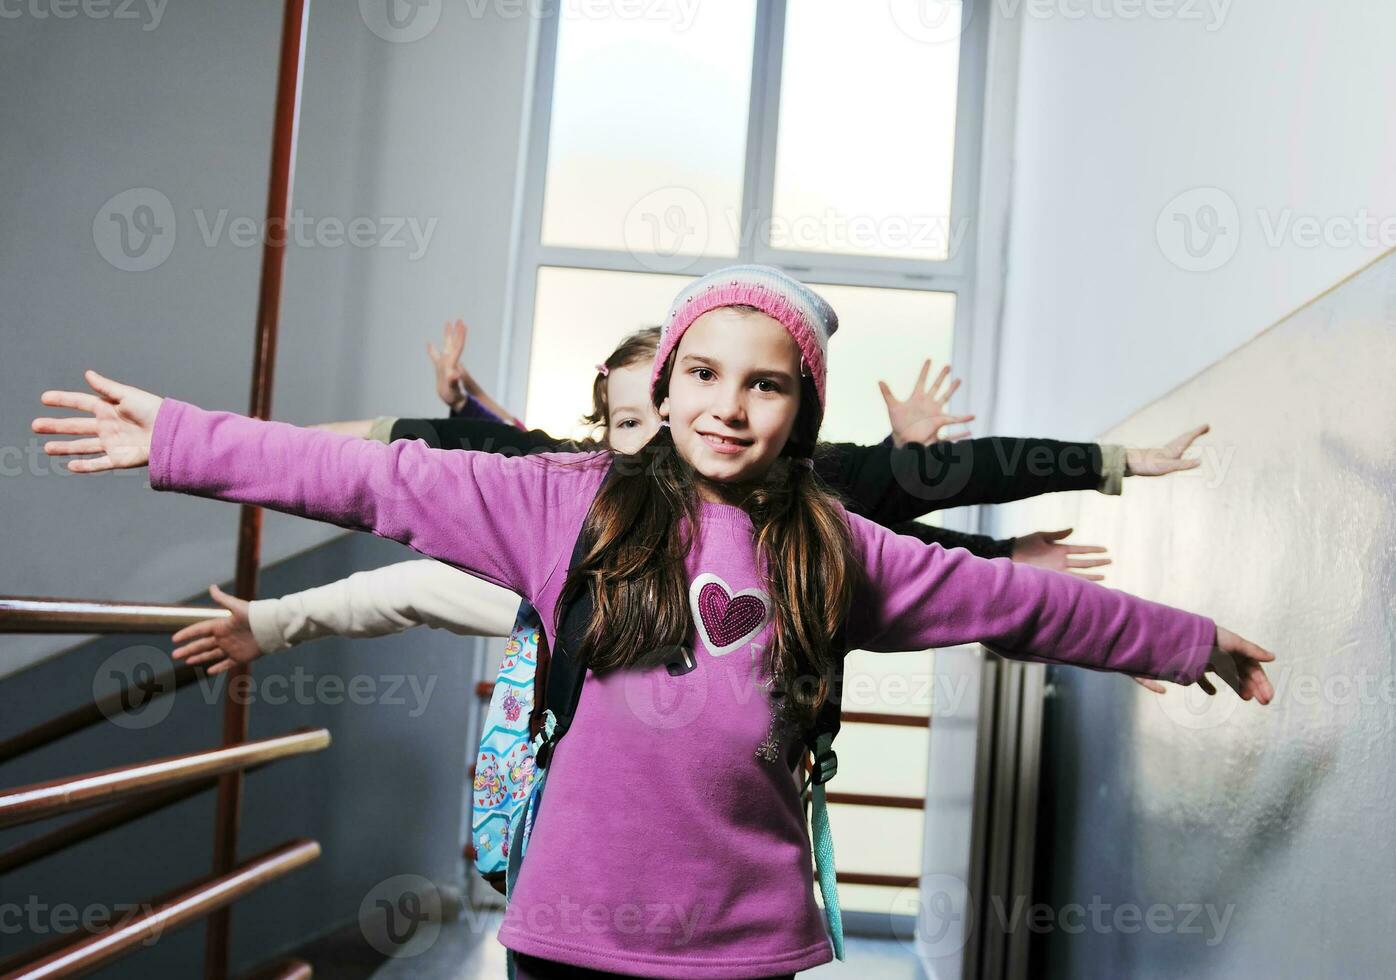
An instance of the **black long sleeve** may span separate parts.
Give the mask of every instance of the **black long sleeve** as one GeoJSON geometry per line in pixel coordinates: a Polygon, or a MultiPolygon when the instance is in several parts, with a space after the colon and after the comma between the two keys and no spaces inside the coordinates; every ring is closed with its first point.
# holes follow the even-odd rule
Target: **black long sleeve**
{"type": "Polygon", "coordinates": [[[912,521],[889,527],[893,532],[915,537],[926,543],[936,543],[947,549],[964,548],[980,558],[1012,558],[1014,539],[997,540],[987,535],[964,533],[912,521]]]}
{"type": "Polygon", "coordinates": [[[425,441],[434,448],[474,450],[509,455],[522,455],[535,452],[564,451],[571,445],[540,430],[522,430],[515,426],[495,421],[464,417],[441,419],[396,419],[389,436],[392,441],[407,438],[413,438],[425,441]]]}
{"type": "MultiPolygon", "coordinates": [[[[850,510],[894,530],[926,513],[951,507],[1005,502],[1056,491],[1096,489],[1101,481],[1102,463],[1099,445],[1043,439],[993,437],[897,449],[886,443],[871,447],[844,443],[821,445],[815,456],[815,469],[829,487],[844,497],[850,510]]],[[[391,429],[391,439],[419,438],[438,448],[469,449],[515,455],[573,449],[572,444],[536,429],[525,431],[511,425],[468,418],[398,419],[391,429]]],[[[977,542],[957,544],[985,557],[1003,557],[1002,543],[985,537],[977,542]]],[[[930,528],[937,534],[956,534],[930,528]]]]}
{"type": "Polygon", "coordinates": [[[1098,489],[1104,468],[1099,444],[1031,438],[991,437],[895,448],[887,444],[865,446],[843,443],[822,445],[815,457],[815,469],[828,485],[846,496],[850,510],[890,528],[936,510],[962,506],[1002,503],[1058,491],[1098,489]]]}

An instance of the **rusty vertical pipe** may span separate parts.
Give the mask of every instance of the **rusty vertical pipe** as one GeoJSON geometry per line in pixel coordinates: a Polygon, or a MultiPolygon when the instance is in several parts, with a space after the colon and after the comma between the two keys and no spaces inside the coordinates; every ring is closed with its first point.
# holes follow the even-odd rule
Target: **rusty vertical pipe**
{"type": "MultiPolygon", "coordinates": [[[[289,212],[293,185],[309,0],[285,0],[280,50],[269,185],[254,349],[249,416],[264,419],[270,416],[279,311],[282,289],[289,212]]],[[[243,783],[241,771],[221,776],[218,786],[212,874],[227,875],[236,866],[243,783]]],[[[260,554],[262,509],[245,505],[240,509],[235,594],[247,600],[255,598],[260,554]]],[[[224,980],[229,969],[231,907],[223,906],[208,917],[205,947],[205,976],[211,980],[224,980]]],[[[222,745],[232,745],[246,741],[248,728],[246,700],[230,696],[250,673],[250,666],[242,665],[229,672],[224,698],[222,745]]]]}

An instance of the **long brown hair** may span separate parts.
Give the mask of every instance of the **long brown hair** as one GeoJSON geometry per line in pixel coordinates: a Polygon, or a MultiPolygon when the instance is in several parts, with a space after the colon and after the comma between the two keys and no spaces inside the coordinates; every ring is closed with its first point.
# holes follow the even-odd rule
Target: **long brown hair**
{"type": "MultiPolygon", "coordinates": [[[[612,470],[593,503],[583,529],[592,545],[565,582],[563,594],[582,588],[590,589],[595,608],[578,653],[581,661],[596,672],[648,665],[654,653],[686,643],[693,630],[685,563],[699,519],[698,474],[678,453],[667,424],[634,456],[613,455],[612,470]]],[[[741,504],[753,522],[758,565],[773,606],[773,640],[765,654],[765,673],[790,720],[807,728],[830,693],[832,672],[839,655],[836,636],[862,583],[863,569],[852,557],[851,535],[842,506],[804,461],[814,453],[821,417],[817,393],[810,378],[801,378],[801,406],[783,454],[762,482],[750,489],[741,504]]],[[[655,392],[656,405],[666,396],[676,352],[667,360],[655,392]]]]}

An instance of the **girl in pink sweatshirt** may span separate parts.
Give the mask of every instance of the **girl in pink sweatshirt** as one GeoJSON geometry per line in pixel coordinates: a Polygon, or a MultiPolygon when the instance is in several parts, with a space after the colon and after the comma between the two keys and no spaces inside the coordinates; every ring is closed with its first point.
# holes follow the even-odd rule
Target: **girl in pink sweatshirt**
{"type": "Polygon", "coordinates": [[[774,269],[738,265],[686,286],[666,320],[650,392],[666,423],[637,459],[598,453],[514,457],[431,449],[417,441],[383,444],[196,408],[88,374],[97,395],[47,391],[43,403],[89,413],[91,418],[37,419],[34,431],[80,436],[45,446],[52,455],[95,455],[69,464],[78,473],[149,464],[152,487],[272,508],[382,535],[525,596],[538,610],[551,641],[565,592],[589,588],[595,609],[579,654],[589,669],[568,737],[557,743],[528,848],[498,939],[516,954],[520,977],[543,977],[569,966],[638,976],[704,978],[784,977],[829,961],[832,947],[813,893],[809,835],[792,771],[804,749],[801,733],[827,695],[832,665],[843,650],[901,651],[982,641],[1012,656],[1213,687],[1203,673],[1214,669],[1244,698],[1267,703],[1273,694],[1261,664],[1273,656],[1206,619],[1057,573],[926,545],[849,514],[817,482],[808,463],[823,412],[827,343],[837,318],[818,295],[774,269]],[[573,576],[568,561],[584,524],[591,544],[573,576]],[[681,646],[686,670],[655,661],[654,652],[681,646]]]}

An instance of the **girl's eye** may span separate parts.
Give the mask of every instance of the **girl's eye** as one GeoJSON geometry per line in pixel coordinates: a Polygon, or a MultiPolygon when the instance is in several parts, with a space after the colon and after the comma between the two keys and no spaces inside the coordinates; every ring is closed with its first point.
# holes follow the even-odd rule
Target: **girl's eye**
{"type": "Polygon", "coordinates": [[[779,384],[775,381],[771,379],[761,379],[756,382],[759,390],[769,393],[777,393],[781,390],[779,384]]]}
{"type": "Polygon", "coordinates": [[[707,381],[712,379],[713,375],[712,370],[705,367],[694,368],[691,373],[701,381],[707,381]]]}
{"type": "Polygon", "coordinates": [[[638,425],[638,421],[631,419],[621,421],[618,425],[618,428],[634,427],[634,426],[638,425]]]}

